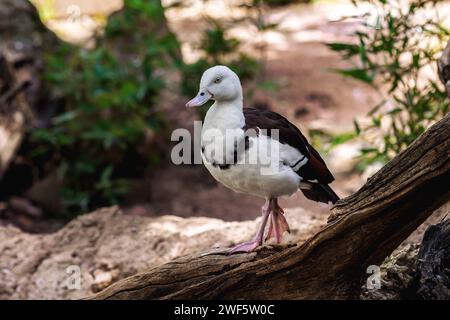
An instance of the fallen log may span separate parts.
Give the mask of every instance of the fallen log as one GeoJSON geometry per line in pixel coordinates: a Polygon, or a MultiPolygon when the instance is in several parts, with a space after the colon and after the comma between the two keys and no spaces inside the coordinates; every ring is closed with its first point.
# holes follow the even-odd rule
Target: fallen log
{"type": "Polygon", "coordinates": [[[377,173],[355,194],[339,201],[332,209],[328,224],[315,235],[303,243],[278,246],[264,246],[256,252],[230,255],[224,250],[214,250],[180,258],[142,273],[120,280],[92,297],[92,299],[296,299],[339,299],[358,298],[362,283],[368,278],[367,269],[369,265],[378,265],[412,232],[435,210],[450,200],[450,113],[445,118],[432,126],[403,152],[392,160],[377,173]]]}
{"type": "Polygon", "coordinates": [[[446,300],[450,299],[450,220],[446,220],[436,225],[430,226],[425,233],[417,259],[417,270],[415,278],[417,294],[420,298],[430,300],[428,299],[446,300]]]}

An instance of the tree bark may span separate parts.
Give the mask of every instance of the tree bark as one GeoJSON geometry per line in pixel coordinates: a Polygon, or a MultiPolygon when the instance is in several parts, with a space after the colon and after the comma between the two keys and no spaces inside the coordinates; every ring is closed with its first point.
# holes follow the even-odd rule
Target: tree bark
{"type": "Polygon", "coordinates": [[[253,253],[228,255],[226,250],[213,250],[192,256],[183,257],[161,266],[119,281],[91,298],[96,299],[327,299],[339,299],[358,298],[362,282],[369,276],[366,272],[368,265],[378,265],[413,231],[435,210],[450,199],[449,181],[450,177],[450,113],[445,118],[434,125],[405,150],[391,161],[377,173],[355,194],[339,201],[332,209],[328,224],[307,242],[280,246],[264,247],[253,253]]]}
{"type": "Polygon", "coordinates": [[[14,156],[22,141],[24,134],[28,127],[32,126],[35,121],[33,111],[37,110],[43,96],[46,91],[42,82],[43,58],[43,53],[57,44],[57,38],[53,33],[46,29],[40,20],[36,9],[28,0],[2,0],[0,4],[0,180],[12,161],[14,156]]]}
{"type": "Polygon", "coordinates": [[[25,59],[22,57],[18,57],[5,49],[0,50],[0,143],[0,180],[20,145],[26,128],[26,124],[33,121],[33,114],[25,96],[24,91],[31,83],[31,78],[29,70],[17,70],[14,66],[16,62],[25,59]]]}
{"type": "Polygon", "coordinates": [[[420,298],[428,300],[433,299],[442,300],[446,300],[450,299],[450,220],[446,220],[438,224],[430,226],[425,233],[417,259],[417,271],[415,277],[416,292],[420,298]]]}

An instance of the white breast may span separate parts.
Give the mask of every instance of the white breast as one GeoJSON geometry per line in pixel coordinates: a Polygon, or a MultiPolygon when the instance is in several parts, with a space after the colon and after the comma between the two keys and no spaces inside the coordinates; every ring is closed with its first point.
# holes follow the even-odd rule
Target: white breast
{"type": "Polygon", "coordinates": [[[270,139],[269,137],[262,135],[258,137],[251,137],[249,142],[250,146],[245,152],[238,157],[238,162],[222,168],[216,164],[225,162],[217,162],[217,159],[212,160],[209,156],[207,147],[202,155],[205,165],[215,179],[222,183],[226,186],[235,191],[254,195],[265,198],[277,197],[294,194],[297,190],[301,179],[295,172],[291,166],[297,163],[295,168],[297,170],[307,162],[306,157],[298,163],[297,162],[304,157],[299,151],[289,146],[270,139]],[[274,149],[279,149],[278,155],[271,155],[269,145],[274,149]],[[272,144],[276,145],[274,148],[272,144]]]}

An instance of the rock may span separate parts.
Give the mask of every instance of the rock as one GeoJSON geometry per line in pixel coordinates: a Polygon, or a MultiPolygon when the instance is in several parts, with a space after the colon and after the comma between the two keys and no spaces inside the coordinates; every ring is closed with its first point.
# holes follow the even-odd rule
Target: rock
{"type": "MultiPolygon", "coordinates": [[[[0,226],[0,299],[77,299],[86,297],[104,288],[119,279],[167,262],[177,257],[205,250],[214,247],[226,247],[251,238],[258,227],[260,217],[254,221],[230,222],[205,217],[183,218],[169,215],[157,217],[149,217],[125,215],[117,206],[101,209],[77,218],[55,233],[49,234],[27,234],[13,227],[0,226]]],[[[325,224],[326,215],[315,215],[301,208],[287,210],[286,215],[291,226],[292,234],[285,236],[285,242],[292,240],[305,240],[325,224]]]]}

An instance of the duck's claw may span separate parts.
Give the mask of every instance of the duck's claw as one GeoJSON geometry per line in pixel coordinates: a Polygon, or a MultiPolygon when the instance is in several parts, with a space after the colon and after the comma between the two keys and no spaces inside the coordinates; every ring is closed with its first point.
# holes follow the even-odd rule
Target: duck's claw
{"type": "Polygon", "coordinates": [[[261,244],[259,241],[255,240],[253,241],[245,242],[238,245],[230,249],[229,253],[232,254],[240,252],[250,252],[254,251],[257,247],[261,245],[261,244]]]}

